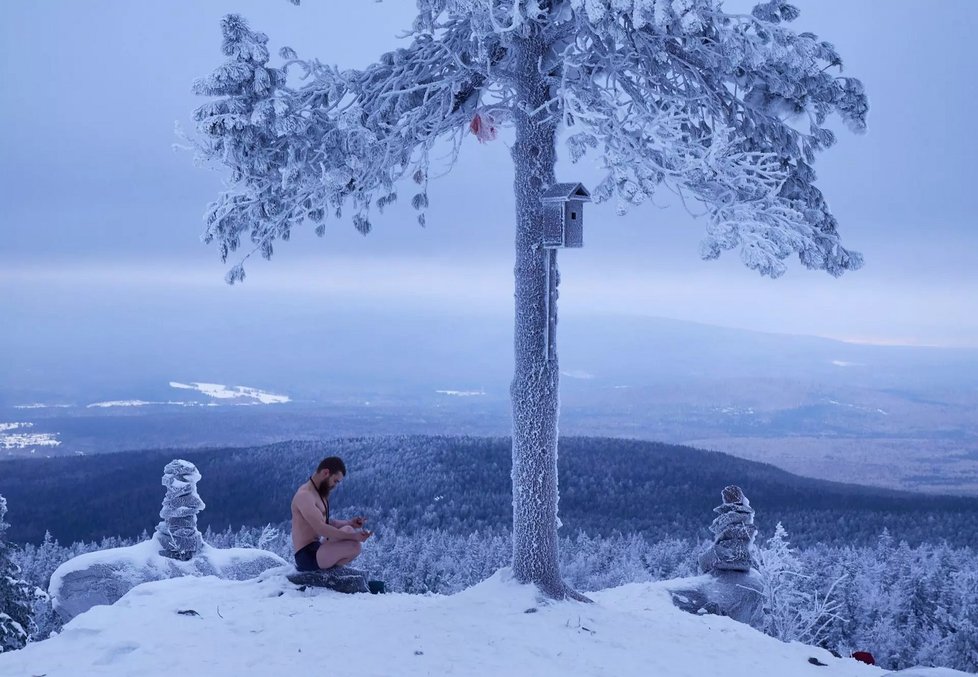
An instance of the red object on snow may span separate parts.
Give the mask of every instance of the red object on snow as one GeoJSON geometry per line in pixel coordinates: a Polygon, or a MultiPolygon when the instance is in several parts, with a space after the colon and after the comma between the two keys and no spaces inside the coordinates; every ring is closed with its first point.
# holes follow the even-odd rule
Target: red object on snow
{"type": "Polygon", "coordinates": [[[869,665],[875,665],[876,663],[874,656],[870,652],[862,651],[856,651],[851,654],[852,658],[869,665]]]}
{"type": "Polygon", "coordinates": [[[476,112],[470,124],[470,130],[482,144],[496,139],[497,129],[495,125],[495,121],[491,115],[482,115],[476,112]]]}

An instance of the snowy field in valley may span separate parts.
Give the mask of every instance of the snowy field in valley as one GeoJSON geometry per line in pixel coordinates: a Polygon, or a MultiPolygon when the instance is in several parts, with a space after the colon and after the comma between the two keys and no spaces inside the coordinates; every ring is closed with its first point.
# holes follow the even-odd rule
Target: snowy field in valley
{"type": "MultiPolygon", "coordinates": [[[[315,589],[300,590],[275,571],[252,581],[230,582],[211,577],[174,579],[140,585],[113,606],[98,606],[69,623],[59,636],[0,656],[1,677],[40,675],[48,677],[159,675],[320,675],[403,677],[439,675],[706,677],[712,675],[799,677],[872,677],[888,673],[850,659],[838,659],[823,650],[796,643],[786,644],[724,617],[690,615],[675,609],[660,584],[634,584],[592,594],[595,605],[567,602],[543,604],[532,588],[514,584],[503,570],[481,584],[453,596],[392,594],[351,596],[315,589]],[[812,665],[810,657],[827,665],[812,665]]],[[[899,673],[933,677],[950,677],[964,673],[941,669],[899,673]]]]}
{"type": "Polygon", "coordinates": [[[61,443],[57,438],[57,434],[33,432],[29,430],[35,426],[32,422],[0,422],[0,449],[21,449],[35,447],[58,447],[61,443]]]}
{"type": "Polygon", "coordinates": [[[289,397],[285,395],[271,393],[256,388],[245,386],[235,386],[229,387],[223,384],[203,383],[196,382],[189,384],[171,381],[169,384],[172,388],[184,390],[193,390],[216,399],[243,399],[263,404],[276,404],[287,403],[291,401],[289,397]]]}
{"type": "MultiPolygon", "coordinates": [[[[221,384],[195,382],[188,384],[170,381],[169,386],[174,389],[192,391],[204,395],[213,400],[236,400],[233,404],[243,405],[256,404],[282,404],[292,401],[289,396],[267,392],[259,389],[247,386],[228,386],[221,384]]],[[[150,401],[137,399],[96,402],[88,404],[87,408],[139,407],[159,405],[168,406],[216,406],[215,401],[150,401]]]]}

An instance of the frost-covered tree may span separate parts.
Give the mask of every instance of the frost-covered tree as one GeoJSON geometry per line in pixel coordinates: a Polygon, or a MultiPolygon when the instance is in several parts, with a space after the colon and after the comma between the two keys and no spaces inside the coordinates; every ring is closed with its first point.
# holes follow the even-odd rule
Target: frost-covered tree
{"type": "Polygon", "coordinates": [[[202,536],[197,527],[197,514],[206,507],[197,493],[196,485],[201,476],[195,465],[185,460],[175,459],[165,466],[162,484],[167,488],[160,513],[162,520],[156,528],[156,538],[163,547],[161,554],[170,558],[185,561],[189,560],[200,551],[202,544],[202,536]]]}
{"type": "Polygon", "coordinates": [[[34,634],[35,630],[33,615],[35,603],[43,598],[43,593],[22,578],[20,569],[11,558],[10,546],[5,539],[5,534],[8,524],[4,521],[7,511],[6,499],[0,494],[0,653],[22,648],[34,634]]]}
{"type": "Polygon", "coordinates": [[[834,621],[840,620],[838,613],[842,603],[834,596],[836,585],[842,580],[838,578],[826,592],[820,594],[813,582],[813,575],[806,573],[796,550],[790,546],[788,534],[779,521],[771,538],[758,551],[758,570],[763,581],[764,613],[763,631],[783,641],[797,641],[808,644],[821,644],[827,637],[830,626],[834,621]]]}
{"type": "Polygon", "coordinates": [[[958,669],[973,672],[978,671],[978,624],[965,618],[956,629],[949,642],[947,653],[947,663],[958,669]]]}
{"type": "Polygon", "coordinates": [[[230,169],[230,187],[207,209],[204,241],[216,243],[222,258],[235,260],[226,277],[230,283],[244,279],[243,262],[256,252],[271,258],[274,243],[307,222],[322,236],[328,215],[339,217],[345,206],[359,232],[371,231],[371,215],[396,201],[407,176],[417,185],[411,201],[423,225],[434,149],[444,142],[453,163],[467,132],[489,141],[504,125],[514,128],[515,249],[515,372],[511,389],[513,412],[514,571],[518,580],[536,583],[546,594],[561,598],[570,592],[559,577],[557,543],[557,483],[558,359],[546,332],[555,325],[556,259],[541,249],[544,219],[541,196],[554,182],[558,135],[563,135],[572,162],[590,154],[605,171],[593,194],[597,202],[616,198],[621,212],[646,201],[664,186],[701,205],[707,225],[701,253],[708,260],[734,248],[748,267],[775,278],[785,271],[788,256],[836,276],[861,264],[860,256],[842,247],[833,216],[815,183],[814,156],[836,140],[826,121],[834,112],[854,131],[863,131],[868,104],[859,80],[839,75],[842,60],[831,44],[787,28],[799,11],[782,0],[763,1],[748,15],[724,12],[720,0],[417,0],[417,14],[405,45],[361,69],[341,70],[282,47],[280,65],[272,65],[266,35],[251,30],[239,15],[223,19],[225,63],[195,84],[195,92],[212,98],[196,111],[198,160],[230,169]]]}
{"type": "Polygon", "coordinates": [[[54,611],[49,596],[43,592],[48,588],[51,576],[55,569],[72,556],[68,552],[68,548],[63,547],[47,530],[42,541],[39,545],[27,543],[13,553],[14,563],[19,567],[26,582],[41,593],[35,596],[32,613],[35,629],[31,636],[31,640],[48,638],[52,631],[60,630],[60,619],[54,611]]]}

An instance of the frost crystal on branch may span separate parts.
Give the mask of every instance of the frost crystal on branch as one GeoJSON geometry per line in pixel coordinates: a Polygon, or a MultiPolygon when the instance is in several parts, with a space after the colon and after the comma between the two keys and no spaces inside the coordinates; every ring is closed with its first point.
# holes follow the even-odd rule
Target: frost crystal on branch
{"type": "MultiPolygon", "coordinates": [[[[355,225],[363,234],[370,230],[369,212],[396,200],[398,179],[430,164],[428,154],[439,137],[449,140],[457,152],[467,127],[482,141],[494,138],[496,126],[511,119],[514,108],[513,42],[537,29],[547,49],[540,68],[553,97],[537,115],[555,116],[570,132],[568,142],[572,160],[593,151],[607,172],[594,196],[599,200],[616,196],[623,206],[642,204],[663,184],[704,206],[708,221],[701,254],[708,259],[737,248],[745,265],[775,278],[786,270],[784,260],[794,252],[805,266],[838,275],[861,265],[861,257],[841,246],[836,222],[815,183],[814,158],[836,140],[824,122],[834,112],[854,131],[864,131],[867,103],[860,81],[832,72],[843,64],[835,48],[810,33],[793,33],[786,25],[798,17],[798,9],[782,0],[763,1],[748,16],[723,13],[719,0],[437,0],[420,0],[410,42],[361,70],[340,71],[283,47],[284,66],[270,67],[266,35],[251,31],[241,17],[230,15],[223,20],[225,64],[195,84],[196,93],[217,98],[197,109],[198,157],[202,162],[223,164],[231,169],[231,188],[209,208],[204,240],[217,242],[223,259],[242,247],[270,258],[275,238],[288,239],[291,229],[307,221],[322,235],[324,219],[350,201],[355,225]],[[490,107],[492,114],[472,113],[490,107]]],[[[240,264],[227,274],[230,283],[244,278],[240,264]]]]}
{"type": "Polygon", "coordinates": [[[797,17],[797,9],[780,1],[760,4],[751,17],[726,15],[714,0],[634,1],[571,0],[572,6],[585,8],[573,44],[565,47],[562,78],[563,114],[568,126],[583,126],[602,146],[606,178],[594,195],[599,201],[616,194],[623,204],[641,204],[663,183],[704,205],[709,219],[701,254],[708,259],[738,247],[744,265],[775,278],[785,271],[784,259],[796,252],[804,265],[836,275],[861,266],[861,257],[841,246],[835,222],[820,191],[814,185],[813,156],[834,143],[834,136],[822,124],[833,111],[857,132],[865,129],[866,99],[859,81],[837,76],[828,71],[842,62],[832,46],[809,33],[795,34],[781,24],[797,17]]]}

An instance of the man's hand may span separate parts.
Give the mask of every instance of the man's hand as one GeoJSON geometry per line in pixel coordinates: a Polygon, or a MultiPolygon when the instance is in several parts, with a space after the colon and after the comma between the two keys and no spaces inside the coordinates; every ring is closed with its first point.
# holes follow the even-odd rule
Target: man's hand
{"type": "Polygon", "coordinates": [[[350,520],[349,521],[350,526],[355,527],[353,528],[359,529],[363,528],[366,521],[366,518],[362,516],[357,516],[350,520]]]}
{"type": "Polygon", "coordinates": [[[373,532],[364,530],[365,531],[358,531],[353,534],[353,539],[359,542],[363,542],[367,540],[371,536],[373,532]]]}

